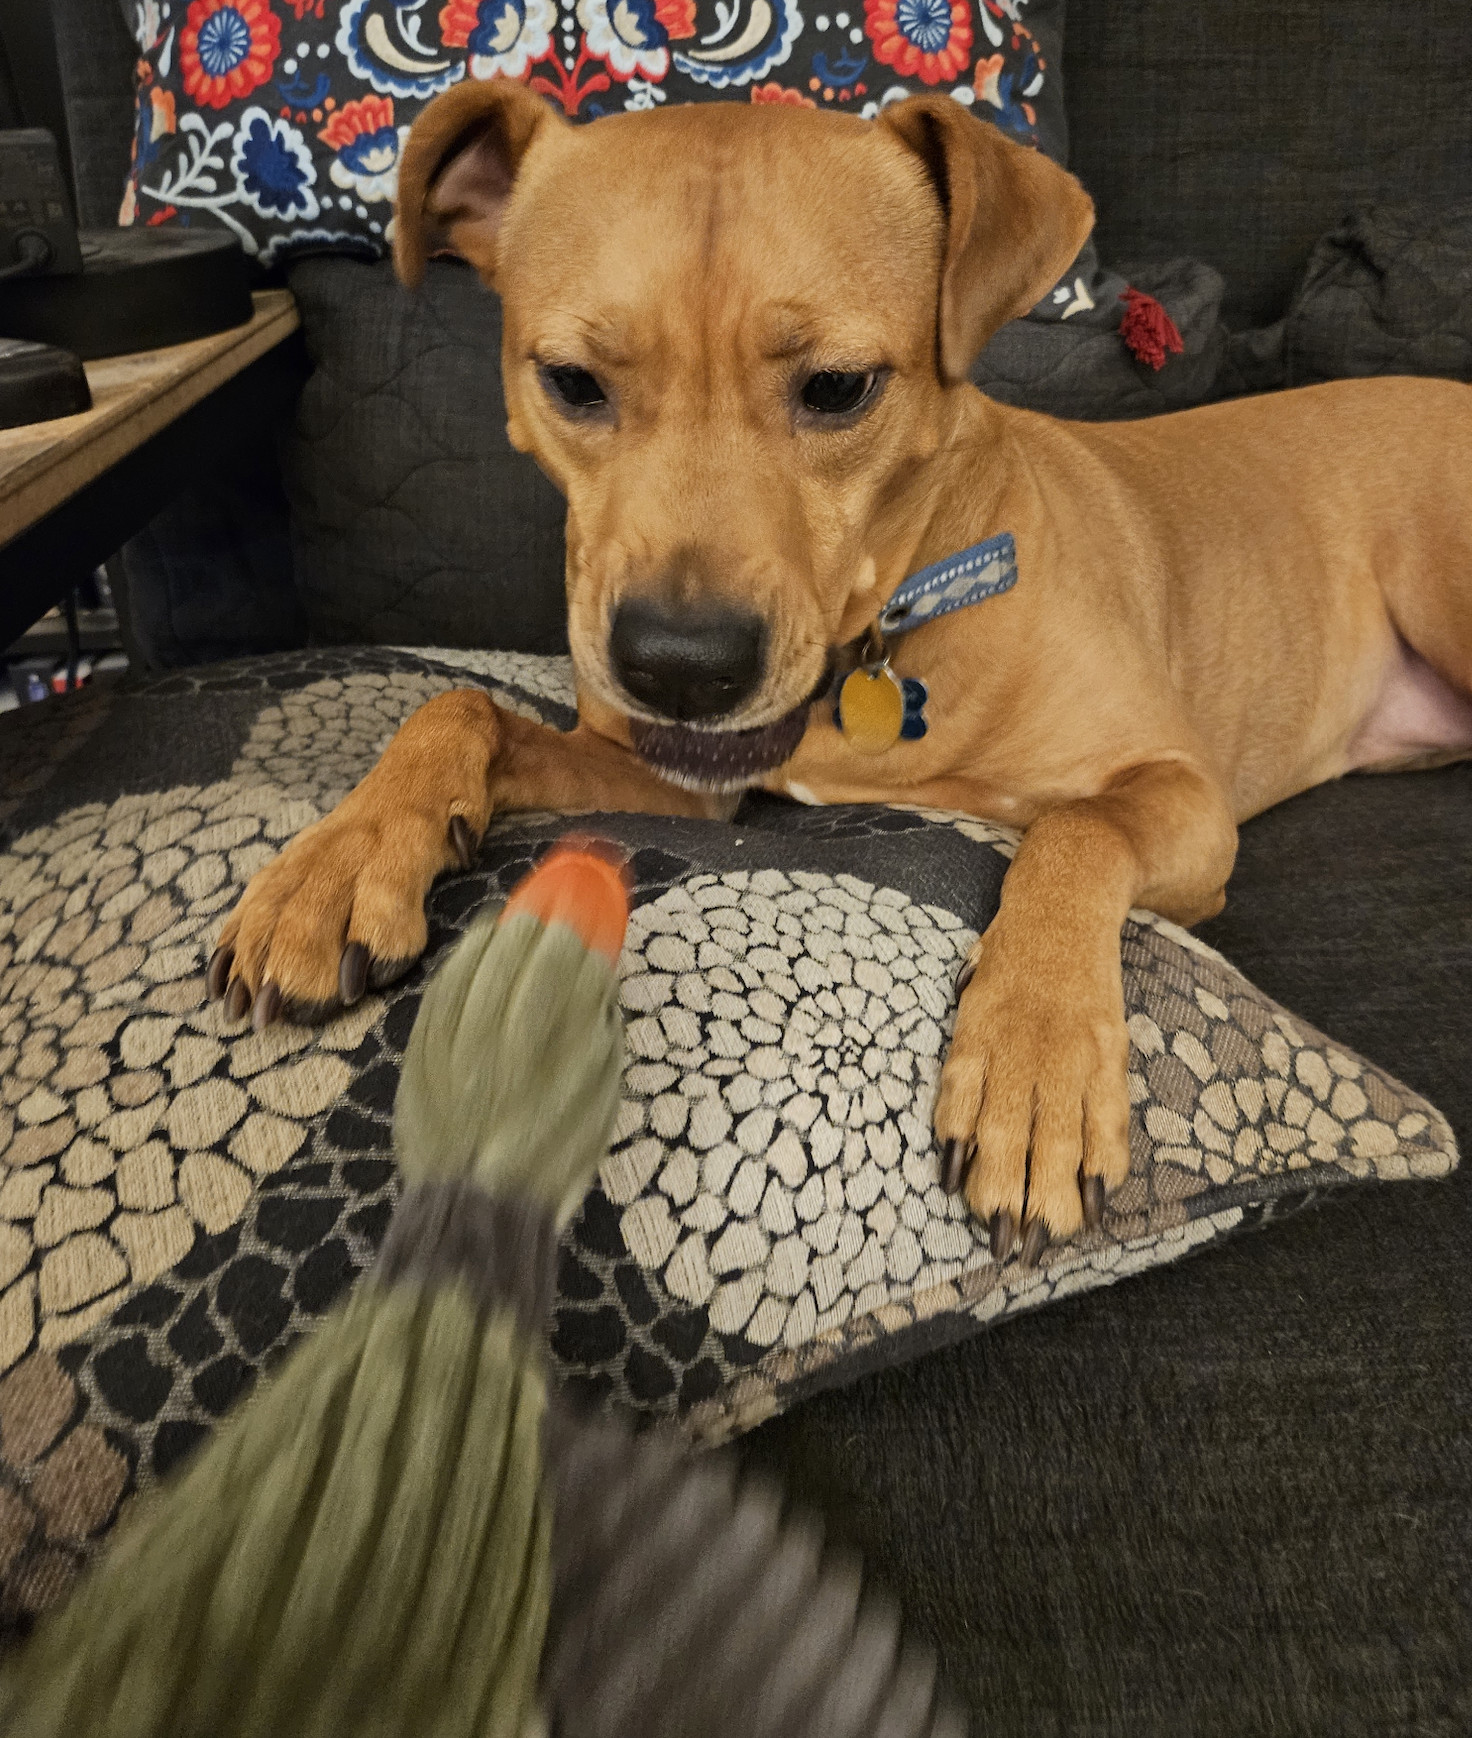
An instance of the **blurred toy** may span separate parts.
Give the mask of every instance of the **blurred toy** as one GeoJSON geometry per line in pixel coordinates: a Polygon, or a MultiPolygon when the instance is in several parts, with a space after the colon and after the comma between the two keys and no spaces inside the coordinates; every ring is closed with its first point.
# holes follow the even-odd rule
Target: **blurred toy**
{"type": "Polygon", "coordinates": [[[962,1728],[935,1708],[929,1659],[901,1648],[895,1615],[861,1596],[857,1568],[828,1559],[813,1528],[788,1521],[770,1490],[738,1483],[732,1463],[569,1413],[549,1392],[540,1339],[554,1284],[558,1233],[604,1158],[619,1099],[622,1040],[615,973],[629,906],[619,864],[594,843],[556,846],[495,917],[476,922],[428,985],[408,1047],[393,1123],[404,1188],[374,1271],[170,1485],[142,1501],[96,1569],[0,1675],[0,1728],[11,1738],[523,1738],[543,1730],[569,1738],[810,1734],[815,1738],[949,1738],[962,1728]]]}

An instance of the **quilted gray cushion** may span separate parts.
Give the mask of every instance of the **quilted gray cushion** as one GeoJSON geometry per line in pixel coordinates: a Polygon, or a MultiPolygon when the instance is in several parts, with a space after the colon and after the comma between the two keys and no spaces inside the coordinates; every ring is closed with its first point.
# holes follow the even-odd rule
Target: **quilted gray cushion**
{"type": "Polygon", "coordinates": [[[294,265],[290,273],[314,367],[286,442],[284,470],[292,507],[297,573],[314,642],[431,645],[546,652],[564,649],[562,498],[531,461],[508,446],[500,372],[501,310],[467,265],[431,261],[422,289],[411,295],[398,284],[389,265],[317,257],[294,265]]]}
{"type": "Polygon", "coordinates": [[[989,396],[1002,402],[1073,420],[1123,420],[1188,408],[1210,396],[1222,361],[1226,335],[1219,316],[1225,283],[1216,270],[1191,259],[1178,259],[1156,264],[1125,265],[1109,277],[1107,294],[1117,296],[1125,281],[1159,300],[1177,327],[1184,346],[1183,354],[1169,357],[1158,371],[1137,360],[1118,336],[1119,303],[1106,315],[1104,306],[1082,326],[1075,319],[1049,327],[1031,319],[1003,326],[973,367],[971,378],[989,396]]]}
{"type": "Polygon", "coordinates": [[[1284,346],[1288,383],[1294,385],[1349,376],[1393,374],[1443,375],[1472,381],[1472,197],[1455,201],[1372,207],[1350,214],[1339,228],[1319,240],[1285,323],[1284,346]]]}
{"type": "Polygon", "coordinates": [[[1217,0],[1070,0],[1065,49],[1071,167],[1093,194],[1100,212],[1099,245],[1105,258],[1157,258],[1187,254],[1222,270],[1227,282],[1226,320],[1234,330],[1281,317],[1316,238],[1362,201],[1466,194],[1472,174],[1472,40],[1466,0],[1250,0],[1230,7],[1217,0]]]}

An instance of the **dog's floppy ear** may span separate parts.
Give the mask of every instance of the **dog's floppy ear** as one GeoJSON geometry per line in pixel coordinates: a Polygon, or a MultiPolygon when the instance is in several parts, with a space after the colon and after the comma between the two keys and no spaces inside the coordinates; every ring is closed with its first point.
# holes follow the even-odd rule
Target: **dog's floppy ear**
{"type": "Polygon", "coordinates": [[[925,95],[898,102],[883,110],[880,120],[922,161],[939,200],[946,226],[938,312],[938,356],[941,375],[949,384],[959,382],[998,327],[1032,309],[1073,261],[1093,226],[1093,204],[1078,182],[1039,151],[1008,140],[997,127],[972,116],[948,95],[925,95]]]}
{"type": "Polygon", "coordinates": [[[395,214],[394,257],[398,277],[411,288],[422,280],[432,230],[443,231],[456,251],[493,281],[496,267],[496,241],[507,203],[523,157],[541,130],[563,124],[541,97],[520,82],[500,77],[486,81],[466,79],[428,104],[412,127],[401,161],[395,214]]]}

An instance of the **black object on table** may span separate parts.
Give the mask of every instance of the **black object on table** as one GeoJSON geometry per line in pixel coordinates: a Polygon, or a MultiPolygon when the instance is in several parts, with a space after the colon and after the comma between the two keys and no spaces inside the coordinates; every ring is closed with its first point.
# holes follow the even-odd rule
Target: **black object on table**
{"type": "Polygon", "coordinates": [[[0,334],[66,347],[87,360],[181,344],[244,324],[252,318],[249,265],[239,244],[232,236],[199,231],[100,229],[80,232],[79,271],[68,275],[16,276],[0,281],[0,334]]]}
{"type": "Polygon", "coordinates": [[[93,403],[82,362],[74,353],[54,346],[0,337],[0,428],[14,428],[86,411],[93,403]]]}

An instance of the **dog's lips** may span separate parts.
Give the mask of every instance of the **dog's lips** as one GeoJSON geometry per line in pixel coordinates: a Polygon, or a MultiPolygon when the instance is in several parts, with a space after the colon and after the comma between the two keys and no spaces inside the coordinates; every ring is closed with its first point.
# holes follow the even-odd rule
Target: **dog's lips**
{"type": "Polygon", "coordinates": [[[690,789],[723,794],[742,789],[791,758],[806,731],[810,702],[806,701],[770,724],[750,729],[725,731],[700,729],[677,723],[656,723],[630,718],[631,741],[635,752],[667,781],[690,789]]]}

